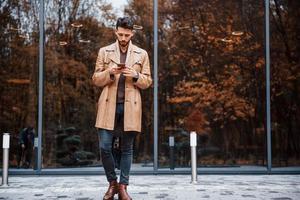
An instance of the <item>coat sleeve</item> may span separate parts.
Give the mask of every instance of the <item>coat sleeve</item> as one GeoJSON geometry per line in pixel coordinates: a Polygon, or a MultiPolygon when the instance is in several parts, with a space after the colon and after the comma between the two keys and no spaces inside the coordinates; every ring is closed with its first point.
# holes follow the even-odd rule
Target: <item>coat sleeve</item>
{"type": "Polygon", "coordinates": [[[138,76],[138,78],[135,82],[134,80],[134,85],[135,85],[141,89],[146,89],[151,86],[152,82],[151,74],[150,65],[149,57],[146,51],[144,53],[142,64],[142,69],[138,76]]]}
{"type": "Polygon", "coordinates": [[[96,62],[95,70],[93,75],[92,78],[93,84],[99,87],[103,87],[113,82],[115,78],[110,76],[108,68],[105,68],[105,49],[101,48],[99,51],[98,56],[96,62]]]}

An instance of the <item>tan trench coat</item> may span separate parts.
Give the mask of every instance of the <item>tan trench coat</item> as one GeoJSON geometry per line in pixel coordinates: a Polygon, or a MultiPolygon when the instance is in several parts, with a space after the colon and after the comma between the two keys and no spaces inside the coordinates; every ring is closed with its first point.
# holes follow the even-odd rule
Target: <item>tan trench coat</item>
{"type": "MultiPolygon", "coordinates": [[[[100,87],[104,87],[98,101],[98,109],[95,127],[110,130],[114,129],[116,105],[117,88],[120,75],[115,75],[115,79],[111,79],[108,69],[117,65],[120,61],[120,51],[118,41],[108,46],[100,48],[96,63],[95,71],[92,78],[94,85],[100,87]]],[[[135,83],[131,77],[126,77],[125,84],[124,118],[124,131],[134,131],[141,132],[142,108],[140,89],[147,89],[152,83],[149,58],[146,51],[134,45],[130,42],[127,53],[126,62],[126,66],[134,68],[139,74],[139,78],[135,83]]]]}

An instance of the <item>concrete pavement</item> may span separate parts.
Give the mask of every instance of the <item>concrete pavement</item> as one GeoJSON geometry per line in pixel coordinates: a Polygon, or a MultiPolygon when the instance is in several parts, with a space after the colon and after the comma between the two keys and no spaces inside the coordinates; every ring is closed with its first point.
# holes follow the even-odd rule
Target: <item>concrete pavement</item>
{"type": "MultiPolygon", "coordinates": [[[[153,200],[157,199],[170,200],[189,200],[208,199],[237,200],[241,199],[286,200],[291,199],[296,200],[300,200],[300,175],[198,175],[198,184],[190,184],[190,175],[135,175],[130,177],[130,184],[128,191],[134,200],[153,200]]],[[[59,200],[102,200],[102,196],[106,190],[107,184],[105,176],[11,176],[9,179],[9,187],[0,187],[0,200],[17,200],[21,199],[26,200],[50,200],[54,199],[59,200]]]]}

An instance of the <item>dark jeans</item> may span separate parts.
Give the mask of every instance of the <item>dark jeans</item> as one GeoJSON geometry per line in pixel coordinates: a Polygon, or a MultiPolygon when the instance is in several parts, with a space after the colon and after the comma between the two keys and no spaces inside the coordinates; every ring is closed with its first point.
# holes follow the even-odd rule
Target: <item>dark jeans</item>
{"type": "Polygon", "coordinates": [[[116,113],[115,130],[113,131],[103,129],[99,129],[99,141],[101,152],[101,157],[107,180],[110,182],[117,179],[115,168],[116,165],[113,157],[112,150],[113,137],[120,137],[121,144],[120,145],[121,154],[120,165],[120,183],[127,185],[129,184],[129,177],[132,160],[133,150],[133,145],[136,134],[136,132],[124,132],[123,122],[124,118],[124,105],[118,103],[116,109],[116,113]]]}

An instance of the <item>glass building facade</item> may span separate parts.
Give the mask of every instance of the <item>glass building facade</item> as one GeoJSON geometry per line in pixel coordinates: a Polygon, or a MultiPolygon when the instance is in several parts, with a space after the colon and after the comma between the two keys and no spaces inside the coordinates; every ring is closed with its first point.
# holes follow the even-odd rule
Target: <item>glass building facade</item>
{"type": "MultiPolygon", "coordinates": [[[[299,105],[300,59],[300,29],[299,18],[300,4],[298,0],[285,1],[273,0],[268,1],[246,0],[234,1],[212,0],[206,1],[184,0],[139,0],[121,1],[87,0],[5,0],[0,2],[0,94],[0,133],[10,132],[10,165],[11,173],[18,174],[100,174],[104,173],[99,152],[97,130],[94,126],[96,115],[97,101],[101,90],[93,85],[91,80],[99,48],[115,42],[114,29],[117,17],[125,15],[133,18],[136,26],[133,43],[147,50],[151,61],[152,75],[154,82],[150,89],[142,91],[143,110],[142,133],[137,136],[134,145],[133,173],[190,173],[190,131],[197,131],[197,158],[198,172],[206,173],[300,173],[300,109],[299,105]]],[[[0,166],[2,166],[2,154],[0,154],[0,166]]]]}

